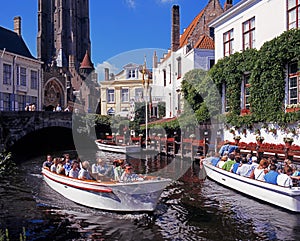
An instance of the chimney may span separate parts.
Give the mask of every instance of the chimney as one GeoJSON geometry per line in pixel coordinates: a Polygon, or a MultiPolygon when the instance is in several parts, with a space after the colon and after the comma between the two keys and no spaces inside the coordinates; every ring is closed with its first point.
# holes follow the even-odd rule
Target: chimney
{"type": "Polygon", "coordinates": [[[232,7],[233,6],[232,2],[234,1],[230,0],[226,0],[225,4],[224,5],[224,11],[226,11],[232,7]]]}
{"type": "Polygon", "coordinates": [[[15,18],[14,16],[14,32],[18,34],[20,37],[21,35],[21,18],[20,16],[16,16],[15,18]]]}
{"type": "Polygon", "coordinates": [[[109,79],[109,68],[106,68],[104,69],[105,73],[105,81],[108,81],[109,79]]]}
{"type": "Polygon", "coordinates": [[[172,21],[171,38],[171,50],[174,52],[178,50],[180,45],[180,23],[179,6],[177,5],[173,5],[172,10],[172,21]]]}

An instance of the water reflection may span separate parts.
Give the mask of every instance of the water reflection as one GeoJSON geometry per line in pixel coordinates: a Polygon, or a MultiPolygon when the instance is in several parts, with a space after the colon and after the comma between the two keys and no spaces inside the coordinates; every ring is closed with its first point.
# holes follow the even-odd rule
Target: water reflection
{"type": "MultiPolygon", "coordinates": [[[[8,228],[11,235],[11,240],[19,240],[19,234],[24,226],[26,230],[27,240],[175,240],[296,240],[300,235],[300,215],[289,212],[253,199],[226,188],[208,179],[203,180],[203,174],[197,162],[186,161],[160,156],[158,157],[149,157],[145,159],[131,158],[130,162],[135,166],[137,172],[146,172],[150,173],[164,168],[164,174],[172,176],[176,170],[184,165],[189,165],[184,175],[165,189],[155,212],[151,213],[134,213],[126,214],[102,211],[78,205],[66,199],[51,189],[42,179],[40,166],[45,157],[36,158],[25,161],[20,164],[20,174],[15,178],[9,181],[1,180],[0,185],[0,203],[1,207],[0,216],[0,229],[8,228]]],[[[106,155],[107,160],[124,157],[111,155],[106,155]]]]}

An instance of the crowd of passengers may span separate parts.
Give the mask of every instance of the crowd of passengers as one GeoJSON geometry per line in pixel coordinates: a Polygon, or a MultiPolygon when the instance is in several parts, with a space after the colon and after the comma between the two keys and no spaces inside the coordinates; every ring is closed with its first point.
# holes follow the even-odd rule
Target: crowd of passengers
{"type": "Polygon", "coordinates": [[[260,160],[257,156],[250,154],[241,154],[239,148],[232,146],[231,151],[230,148],[225,151],[222,147],[218,153],[210,160],[212,165],[227,171],[246,177],[269,183],[278,185],[286,187],[299,186],[300,182],[300,172],[295,164],[293,164],[291,160],[287,159],[280,163],[277,158],[274,156],[267,158],[260,158],[260,160]]]}
{"type": "Polygon", "coordinates": [[[69,154],[66,154],[61,157],[52,157],[51,155],[47,155],[46,160],[43,164],[43,168],[45,168],[53,172],[70,177],[84,180],[111,181],[127,182],[136,181],[141,181],[145,178],[133,172],[133,169],[131,165],[123,160],[122,159],[114,160],[112,164],[107,164],[102,158],[98,157],[95,163],[90,166],[90,161],[82,161],[78,158],[71,161],[69,154]]]}

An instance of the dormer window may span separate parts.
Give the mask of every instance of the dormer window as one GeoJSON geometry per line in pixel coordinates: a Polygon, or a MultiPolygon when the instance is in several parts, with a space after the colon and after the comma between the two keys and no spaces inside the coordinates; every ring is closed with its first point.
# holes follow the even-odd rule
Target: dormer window
{"type": "Polygon", "coordinates": [[[137,73],[136,69],[132,69],[128,70],[128,77],[127,75],[128,79],[130,79],[135,78],[133,79],[137,78],[137,74],[135,73],[137,73]]]}

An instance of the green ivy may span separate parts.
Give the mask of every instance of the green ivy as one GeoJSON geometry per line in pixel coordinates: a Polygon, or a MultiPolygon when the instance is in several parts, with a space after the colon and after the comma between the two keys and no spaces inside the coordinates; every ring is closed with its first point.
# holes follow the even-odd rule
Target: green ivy
{"type": "Polygon", "coordinates": [[[266,43],[262,46],[260,50],[249,49],[240,53],[238,52],[222,59],[217,62],[209,72],[209,74],[216,83],[221,94],[223,83],[226,87],[226,97],[230,112],[226,116],[226,122],[232,126],[241,127],[251,127],[256,122],[275,122],[279,124],[290,123],[299,120],[300,115],[298,112],[294,113],[285,113],[284,107],[285,89],[285,73],[287,64],[294,60],[299,62],[300,50],[300,30],[291,30],[285,32],[281,35],[266,43]],[[250,74],[250,108],[251,114],[240,117],[241,105],[241,87],[243,76],[246,72],[250,74]]]}

